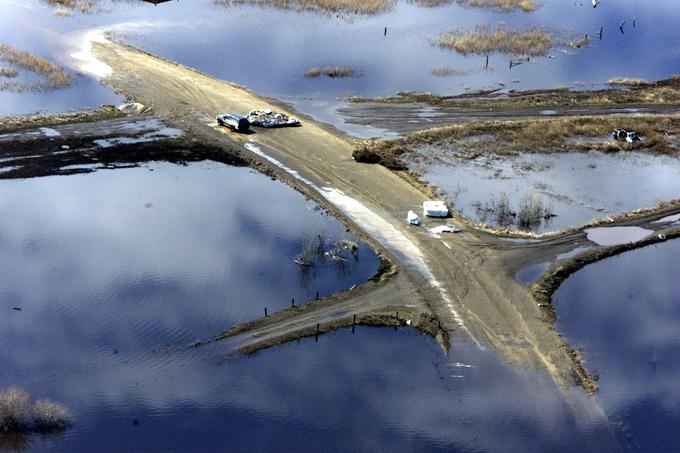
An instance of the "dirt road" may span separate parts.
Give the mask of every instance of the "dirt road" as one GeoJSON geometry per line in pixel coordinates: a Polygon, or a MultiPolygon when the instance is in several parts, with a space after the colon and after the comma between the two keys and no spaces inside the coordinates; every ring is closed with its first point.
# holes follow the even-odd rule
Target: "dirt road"
{"type": "Polygon", "coordinates": [[[377,165],[358,164],[351,157],[353,149],[351,141],[337,132],[308,118],[302,118],[304,125],[299,128],[257,131],[249,135],[234,134],[216,126],[213,119],[220,112],[231,111],[243,113],[253,109],[271,108],[286,111],[281,105],[236,86],[120,44],[98,43],[94,45],[94,55],[113,68],[113,75],[104,81],[118,91],[151,108],[154,113],[196,137],[220,141],[226,149],[239,149],[272,168],[279,176],[301,191],[322,202],[353,227],[396,265],[396,275],[358,289],[357,294],[347,293],[315,305],[301,317],[294,312],[262,320],[226,335],[237,349],[251,350],[284,341],[298,333],[307,333],[318,324],[330,325],[339,319],[349,319],[355,312],[400,307],[430,311],[439,319],[444,330],[478,344],[482,348],[491,346],[506,360],[515,365],[548,372],[559,385],[568,386],[575,382],[593,391],[595,387],[576,354],[556,332],[525,286],[517,282],[499,251],[481,235],[472,231],[440,237],[427,230],[440,222],[428,221],[424,227],[411,227],[404,222],[409,209],[419,212],[426,195],[397,174],[377,165]]]}

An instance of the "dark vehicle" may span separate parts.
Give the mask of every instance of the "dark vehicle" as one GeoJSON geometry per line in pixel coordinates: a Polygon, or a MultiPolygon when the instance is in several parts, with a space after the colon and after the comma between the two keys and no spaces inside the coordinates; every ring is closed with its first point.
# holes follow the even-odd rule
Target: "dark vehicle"
{"type": "Polygon", "coordinates": [[[250,124],[247,118],[243,116],[236,114],[230,113],[225,114],[221,114],[217,116],[217,122],[219,125],[228,127],[233,130],[239,132],[246,132],[249,130],[250,124]]]}
{"type": "Polygon", "coordinates": [[[625,141],[631,143],[641,140],[637,132],[619,128],[614,130],[612,134],[613,138],[620,141],[625,141]]]}

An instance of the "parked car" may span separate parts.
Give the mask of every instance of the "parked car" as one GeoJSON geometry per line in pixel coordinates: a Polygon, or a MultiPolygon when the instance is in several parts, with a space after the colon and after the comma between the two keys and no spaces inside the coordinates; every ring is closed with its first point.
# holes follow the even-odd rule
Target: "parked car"
{"type": "Polygon", "coordinates": [[[249,130],[250,124],[247,118],[241,115],[236,114],[232,113],[228,113],[224,114],[217,115],[217,122],[220,126],[224,126],[228,127],[233,130],[239,132],[246,132],[249,130]]]}
{"type": "Polygon", "coordinates": [[[613,131],[612,135],[614,139],[621,141],[625,141],[631,143],[642,140],[641,139],[636,131],[629,131],[625,129],[619,128],[613,131]]]}

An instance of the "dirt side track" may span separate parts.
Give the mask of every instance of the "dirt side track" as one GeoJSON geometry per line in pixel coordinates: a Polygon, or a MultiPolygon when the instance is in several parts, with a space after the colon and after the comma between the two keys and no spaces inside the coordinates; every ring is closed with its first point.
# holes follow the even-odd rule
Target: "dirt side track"
{"type": "Polygon", "coordinates": [[[220,112],[271,108],[286,111],[284,107],[244,89],[124,45],[114,43],[94,44],[95,55],[113,68],[114,74],[104,81],[118,91],[151,108],[154,113],[175,124],[197,138],[217,139],[225,147],[233,150],[235,145],[256,146],[271,159],[255,154],[249,156],[272,167],[280,177],[311,197],[321,201],[333,212],[352,226],[396,265],[396,275],[358,289],[358,299],[346,294],[331,299],[338,304],[332,310],[327,302],[299,317],[294,312],[267,319],[226,335],[238,349],[248,351],[285,341],[297,332],[301,335],[318,324],[329,326],[340,319],[346,320],[358,311],[426,307],[439,319],[444,330],[476,342],[482,347],[490,345],[506,360],[515,365],[548,372],[558,385],[567,386],[575,382],[592,391],[597,387],[585,370],[577,353],[564,342],[525,286],[514,280],[499,252],[474,231],[443,237],[432,236],[425,228],[409,227],[404,220],[408,209],[419,211],[426,195],[398,175],[380,166],[359,164],[352,159],[353,146],[350,140],[332,129],[305,118],[303,127],[277,130],[259,130],[249,135],[234,134],[217,127],[212,119],[220,112]],[[371,212],[371,217],[357,215],[346,207],[323,198],[323,191],[318,188],[333,188],[371,212]],[[292,176],[291,171],[297,172],[304,180],[292,176]],[[391,234],[379,234],[387,228],[391,234]]]}

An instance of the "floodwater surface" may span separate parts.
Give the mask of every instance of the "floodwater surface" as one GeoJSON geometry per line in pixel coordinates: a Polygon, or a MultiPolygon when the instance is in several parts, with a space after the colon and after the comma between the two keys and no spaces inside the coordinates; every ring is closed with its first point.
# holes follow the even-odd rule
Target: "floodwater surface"
{"type": "Polygon", "coordinates": [[[587,366],[598,375],[600,388],[598,398],[612,422],[620,425],[619,436],[633,451],[655,452],[680,450],[680,387],[677,382],[680,371],[680,282],[677,277],[680,264],[680,241],[675,240],[626,253],[589,266],[570,277],[556,293],[552,301],[557,313],[557,327],[574,347],[582,347],[587,366]]]}
{"type": "Polygon", "coordinates": [[[509,224],[498,218],[498,205],[503,196],[507,197],[511,211],[517,212],[523,200],[535,198],[554,216],[541,219],[532,229],[538,231],[562,230],[597,219],[645,207],[652,207],[662,201],[676,199],[680,193],[680,159],[668,156],[654,156],[638,152],[623,152],[614,154],[592,153],[520,154],[516,156],[481,156],[471,159],[459,157],[454,149],[448,150],[425,148],[409,159],[409,164],[421,174],[424,181],[437,187],[452,203],[456,211],[474,221],[517,229],[516,218],[509,218],[509,224]]]}
{"type": "Polygon", "coordinates": [[[329,113],[343,103],[348,93],[369,97],[394,94],[399,91],[429,91],[441,94],[454,94],[470,89],[504,88],[509,89],[549,88],[558,86],[601,87],[611,78],[626,77],[661,79],[679,71],[677,42],[680,35],[674,21],[680,11],[677,1],[610,0],[593,9],[588,2],[546,2],[535,12],[498,13],[486,9],[462,7],[455,2],[444,2],[440,7],[422,7],[416,2],[398,1],[388,12],[375,15],[341,15],[291,11],[268,7],[243,5],[223,6],[211,0],[198,0],[190,2],[166,2],[155,6],[143,1],[99,1],[91,14],[73,13],[71,17],[55,17],[53,8],[38,0],[22,2],[6,0],[0,3],[0,16],[13,18],[0,29],[0,41],[46,56],[70,68],[76,76],[76,87],[47,95],[0,93],[0,114],[41,109],[55,110],[116,102],[115,97],[89,77],[77,75],[86,69],[72,56],[83,52],[83,36],[94,28],[112,29],[115,36],[142,48],[224,79],[238,83],[258,92],[291,102],[305,112],[316,113],[327,110],[326,119],[342,127],[342,119],[329,113]],[[509,55],[490,54],[490,68],[485,69],[485,56],[465,56],[432,45],[432,40],[442,33],[457,28],[473,29],[479,23],[524,27],[538,25],[594,37],[602,26],[605,31],[602,40],[592,39],[586,48],[551,51],[550,55],[509,69],[509,55]],[[352,67],[358,76],[345,78],[304,77],[309,68],[328,66],[352,67]],[[455,68],[456,77],[437,77],[431,70],[444,67],[455,68]],[[618,31],[619,24],[625,20],[629,23],[623,34],[618,31]]]}

